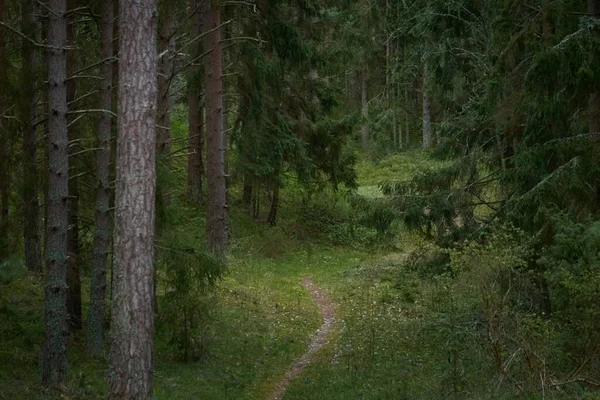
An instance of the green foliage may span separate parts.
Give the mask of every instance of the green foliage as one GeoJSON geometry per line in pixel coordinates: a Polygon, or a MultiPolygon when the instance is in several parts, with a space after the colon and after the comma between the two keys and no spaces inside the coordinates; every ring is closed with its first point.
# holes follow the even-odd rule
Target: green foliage
{"type": "Polygon", "coordinates": [[[6,284],[19,279],[23,278],[26,272],[26,268],[24,264],[24,260],[19,257],[14,257],[4,261],[0,261],[0,284],[6,284]]]}
{"type": "Polygon", "coordinates": [[[205,356],[211,339],[211,327],[217,308],[213,287],[218,279],[223,273],[223,264],[212,257],[208,251],[198,247],[193,241],[186,243],[185,236],[177,235],[167,242],[165,238],[161,241],[159,273],[163,293],[160,299],[159,327],[170,338],[169,342],[177,350],[179,357],[185,361],[197,360],[205,356]]]}

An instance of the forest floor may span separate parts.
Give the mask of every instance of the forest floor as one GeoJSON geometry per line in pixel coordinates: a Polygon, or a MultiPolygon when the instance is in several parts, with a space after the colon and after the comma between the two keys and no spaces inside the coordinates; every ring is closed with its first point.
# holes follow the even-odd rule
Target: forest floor
{"type": "Polygon", "coordinates": [[[314,284],[309,276],[302,279],[302,285],[310,292],[314,300],[318,306],[324,322],[313,336],[307,350],[288,370],[285,375],[277,385],[274,393],[269,400],[282,400],[284,396],[285,391],[292,380],[299,376],[304,368],[310,364],[316,354],[326,343],[333,329],[336,320],[335,313],[335,306],[324,290],[314,284]]]}
{"type": "MultiPolygon", "coordinates": [[[[453,331],[452,314],[440,312],[453,302],[442,282],[426,282],[406,263],[407,254],[428,244],[399,227],[399,235],[391,247],[383,248],[333,244],[313,238],[292,214],[298,209],[298,201],[292,187],[282,192],[280,223],[275,228],[251,219],[238,205],[231,208],[231,245],[226,273],[209,299],[210,317],[201,322],[201,356],[193,362],[182,362],[159,320],[155,344],[155,400],[275,400],[427,399],[450,398],[509,399],[511,394],[490,393],[487,378],[494,375],[493,362],[482,362],[476,349],[465,349],[453,331]],[[448,364],[452,354],[455,362],[448,364]]],[[[83,334],[75,334],[70,345],[70,379],[63,397],[39,390],[37,365],[42,334],[43,289],[39,277],[26,275],[0,287],[0,399],[70,399],[93,400],[106,398],[107,359],[94,359],[86,355],[83,334]]],[[[379,196],[377,183],[388,178],[407,179],[416,172],[434,166],[423,163],[421,152],[415,152],[391,157],[376,164],[360,163],[359,182],[365,195],[379,196]]],[[[192,242],[202,243],[202,215],[194,208],[185,211],[177,220],[177,230],[189,236],[192,242]]],[[[89,281],[83,280],[83,296],[87,299],[89,281]]],[[[336,200],[324,199],[330,205],[336,200]]]]}

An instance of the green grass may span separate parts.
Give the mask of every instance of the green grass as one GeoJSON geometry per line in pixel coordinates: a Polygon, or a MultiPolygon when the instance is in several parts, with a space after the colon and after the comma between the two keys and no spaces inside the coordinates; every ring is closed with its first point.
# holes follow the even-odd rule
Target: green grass
{"type": "MultiPolygon", "coordinates": [[[[358,246],[337,246],[317,241],[336,236],[333,229],[329,236],[318,233],[332,228],[323,226],[322,213],[313,216],[316,221],[301,221],[297,188],[289,187],[283,191],[279,226],[273,227],[252,219],[238,206],[231,207],[231,240],[227,272],[219,282],[210,300],[215,315],[207,330],[205,354],[200,360],[188,364],[178,360],[166,334],[159,328],[155,342],[155,398],[159,400],[187,400],[266,399],[293,361],[305,351],[311,335],[321,324],[319,311],[300,281],[306,275],[327,291],[336,305],[338,320],[330,341],[287,390],[285,400],[466,399],[513,399],[518,397],[514,389],[499,377],[486,347],[483,333],[474,322],[479,316],[459,302],[445,280],[425,279],[406,265],[407,254],[428,244],[406,232],[400,234],[395,252],[362,249],[358,246]]],[[[8,284],[0,284],[0,399],[62,399],[60,394],[42,392],[39,387],[37,364],[42,334],[42,288],[40,277],[24,275],[8,284]]],[[[95,360],[86,355],[82,337],[75,337],[70,346],[70,378],[64,395],[72,399],[93,400],[107,398],[107,360],[95,360]]],[[[361,162],[358,175],[362,193],[377,197],[377,183],[388,180],[408,180],[412,174],[441,165],[425,158],[424,153],[415,151],[393,156],[376,164],[361,162]]],[[[182,202],[184,182],[181,174],[176,174],[174,202],[163,210],[174,227],[162,226],[187,245],[201,246],[204,241],[203,212],[182,202]]],[[[331,194],[318,203],[318,209],[345,201],[331,194]]],[[[538,392],[519,398],[539,399],[538,392]]],[[[557,398],[557,393],[547,393],[545,399],[557,398]]],[[[233,204],[238,188],[234,186],[232,192],[233,204]]]]}

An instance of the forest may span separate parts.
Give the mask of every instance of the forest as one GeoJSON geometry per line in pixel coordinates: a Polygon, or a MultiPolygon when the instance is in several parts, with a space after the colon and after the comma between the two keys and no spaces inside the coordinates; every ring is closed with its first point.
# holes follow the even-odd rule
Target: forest
{"type": "Polygon", "coordinates": [[[227,400],[600,399],[600,0],[0,0],[0,399],[79,400],[227,400]]]}

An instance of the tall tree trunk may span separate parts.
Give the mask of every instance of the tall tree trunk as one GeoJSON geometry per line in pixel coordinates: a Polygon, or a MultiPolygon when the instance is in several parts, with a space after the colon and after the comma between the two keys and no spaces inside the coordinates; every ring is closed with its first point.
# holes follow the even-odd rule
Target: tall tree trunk
{"type": "Polygon", "coordinates": [[[268,217],[268,223],[273,226],[276,225],[277,216],[279,203],[280,187],[279,183],[275,177],[273,184],[273,194],[272,198],[270,211],[268,217]]]}
{"type": "MultiPolygon", "coordinates": [[[[37,159],[37,148],[38,142],[36,125],[38,118],[38,97],[37,93],[39,60],[39,51],[30,41],[23,39],[22,44],[22,60],[23,64],[21,76],[21,86],[23,94],[20,104],[20,115],[23,134],[23,180],[24,248],[25,261],[28,271],[42,273],[42,263],[39,224],[39,175],[37,159]]],[[[38,3],[34,0],[27,0],[22,5],[22,30],[25,35],[39,41],[37,36],[38,20],[37,16],[39,12],[38,3]]]]}
{"type": "Polygon", "coordinates": [[[368,73],[366,68],[360,73],[361,87],[361,113],[363,120],[361,128],[361,142],[363,147],[367,146],[370,134],[369,132],[368,119],[369,108],[368,105],[368,73]]]}
{"type": "Polygon", "coordinates": [[[207,221],[207,239],[209,249],[218,257],[223,257],[227,244],[227,218],[226,187],[224,169],[224,153],[222,123],[223,119],[222,110],[222,60],[220,40],[221,36],[219,28],[220,22],[220,9],[217,1],[202,1],[201,5],[205,30],[207,33],[204,37],[204,49],[211,52],[205,59],[205,89],[207,152],[207,184],[208,188],[207,221]]]}
{"type": "Polygon", "coordinates": [[[367,87],[368,83],[367,72],[366,67],[360,74],[360,95],[361,113],[363,120],[362,124],[360,128],[360,140],[363,147],[366,147],[369,142],[369,123],[367,120],[369,117],[369,103],[367,87]]]}
{"type": "Polygon", "coordinates": [[[66,48],[67,38],[66,0],[49,0],[48,25],[48,91],[49,95],[48,102],[48,154],[49,162],[46,247],[45,296],[45,337],[41,357],[41,378],[43,386],[61,386],[67,378],[68,364],[66,350],[67,332],[66,291],[68,208],[68,181],[69,175],[68,160],[67,109],[66,76],[67,58],[66,48]]]}
{"type": "MultiPolygon", "coordinates": [[[[9,191],[8,184],[8,162],[7,158],[8,132],[4,115],[6,103],[6,85],[4,82],[7,82],[6,63],[5,49],[6,45],[5,36],[5,29],[0,29],[0,81],[4,83],[0,88],[0,263],[7,255],[7,251],[8,245],[7,241],[8,217],[8,195],[9,191]]],[[[4,22],[6,14],[4,0],[0,0],[0,21],[4,22]]]]}
{"type": "MultiPolygon", "coordinates": [[[[592,93],[589,98],[589,132],[594,133],[600,135],[600,92],[597,91],[592,93]]],[[[600,0],[587,0],[588,13],[595,18],[600,18],[600,0]]],[[[594,141],[600,141],[600,136],[594,137],[594,141]]]]}
{"type": "Polygon", "coordinates": [[[410,143],[410,131],[409,112],[408,114],[409,106],[409,99],[408,88],[405,88],[405,111],[406,109],[405,118],[405,136],[406,134],[405,146],[408,150],[410,143]]]}
{"type": "Polygon", "coordinates": [[[249,173],[245,173],[244,176],[243,190],[242,197],[242,202],[246,209],[251,210],[252,195],[253,187],[253,181],[252,177],[249,173]]]}
{"type": "Polygon", "coordinates": [[[158,153],[164,156],[168,156],[171,152],[170,115],[170,106],[171,104],[170,91],[175,55],[174,51],[175,43],[173,35],[174,21],[174,10],[169,1],[165,1],[160,9],[161,13],[159,19],[160,23],[159,32],[159,52],[160,56],[158,62],[158,93],[157,112],[158,116],[157,121],[157,149],[158,153]]]}
{"type": "Polygon", "coordinates": [[[429,66],[427,60],[424,65],[422,91],[423,113],[422,117],[423,119],[422,145],[425,150],[431,147],[432,132],[431,123],[431,105],[429,89],[429,66]]]}
{"type": "MultiPolygon", "coordinates": [[[[95,229],[93,245],[92,274],[90,293],[90,307],[87,328],[87,344],[89,352],[97,357],[103,354],[103,332],[105,319],[106,301],[106,273],[110,240],[110,186],[111,130],[112,117],[108,112],[103,112],[100,118],[97,138],[96,171],[97,186],[96,191],[95,229]]],[[[101,27],[101,56],[103,60],[107,60],[113,57],[114,9],[113,1],[105,1],[102,6],[101,27]]],[[[110,60],[104,62],[101,67],[100,108],[106,110],[112,110],[112,98],[113,64],[110,60]]]]}
{"type": "MultiPolygon", "coordinates": [[[[187,183],[188,181],[187,194],[188,200],[193,203],[199,205],[203,203],[202,184],[203,173],[204,174],[202,157],[203,147],[203,130],[204,126],[203,115],[200,98],[202,90],[200,67],[198,69],[191,73],[188,78],[188,114],[189,136],[188,143],[189,147],[187,165],[187,183]]],[[[202,16],[196,7],[192,7],[194,13],[191,17],[192,23],[192,37],[196,37],[201,34],[202,26],[202,16]]],[[[199,43],[192,54],[191,58],[194,59],[201,55],[201,46],[199,43]]]]}
{"type": "MultiPolygon", "coordinates": [[[[67,309],[69,326],[73,330],[82,330],[82,323],[81,286],[79,264],[79,187],[78,183],[79,165],[76,154],[82,150],[79,140],[79,132],[76,122],[71,121],[68,131],[69,141],[69,161],[70,171],[68,211],[68,237],[67,302],[67,309]]],[[[77,54],[76,50],[70,50],[67,55],[67,76],[71,78],[67,80],[67,102],[69,109],[76,109],[76,80],[71,77],[77,72],[77,54]]],[[[76,10],[77,0],[67,0],[67,7],[70,12],[67,34],[67,41],[74,48],[76,42],[77,14],[71,10],[76,10]]]]}
{"type": "Polygon", "coordinates": [[[152,371],[153,367],[152,342],[154,326],[153,294],[156,178],[155,152],[156,146],[157,54],[156,48],[157,42],[156,0],[120,0],[120,32],[118,131],[113,270],[114,274],[111,325],[109,399],[133,399],[148,400],[152,398],[152,371]]]}

